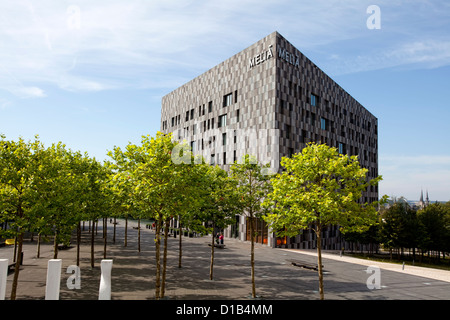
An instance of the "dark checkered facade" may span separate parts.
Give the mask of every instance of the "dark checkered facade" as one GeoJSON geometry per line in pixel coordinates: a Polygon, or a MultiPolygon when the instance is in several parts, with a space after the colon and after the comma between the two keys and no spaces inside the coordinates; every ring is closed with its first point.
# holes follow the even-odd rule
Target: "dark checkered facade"
{"type": "MultiPolygon", "coordinates": [[[[188,141],[195,153],[201,154],[209,161],[229,170],[229,165],[246,154],[255,154],[261,163],[270,163],[272,171],[279,172],[281,156],[289,156],[302,150],[308,142],[313,141],[335,147],[342,153],[359,156],[360,164],[369,169],[368,179],[378,176],[377,127],[377,119],[335,82],[278,33],[274,32],[246,49],[223,62],[163,97],[161,117],[161,130],[166,133],[173,132],[175,138],[188,141]]],[[[315,234],[304,230],[297,236],[280,242],[283,246],[301,248],[315,248],[315,234]]],[[[340,249],[349,245],[342,241],[337,227],[330,227],[324,233],[324,249],[340,249]]],[[[246,221],[244,217],[239,217],[234,226],[226,230],[226,235],[246,239],[246,221]]],[[[371,187],[364,195],[362,201],[376,201],[378,197],[378,187],[371,187]]],[[[270,233],[265,237],[261,236],[261,242],[273,246],[277,245],[277,240],[270,233]]]]}

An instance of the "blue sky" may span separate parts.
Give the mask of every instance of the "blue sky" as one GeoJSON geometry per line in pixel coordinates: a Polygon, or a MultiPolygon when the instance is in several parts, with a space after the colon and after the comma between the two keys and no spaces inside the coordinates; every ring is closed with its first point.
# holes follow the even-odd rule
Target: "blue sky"
{"type": "Polygon", "coordinates": [[[376,116],[379,122],[379,172],[383,177],[379,193],[418,200],[421,189],[428,190],[431,200],[450,200],[450,108],[448,96],[450,91],[450,1],[399,1],[331,0],[302,1],[294,0],[245,0],[101,1],[39,1],[8,0],[0,2],[0,131],[10,139],[32,139],[37,133],[46,145],[61,141],[74,150],[85,151],[101,160],[106,158],[106,152],[116,146],[125,146],[128,142],[139,143],[142,134],[154,135],[159,128],[161,97],[274,31],[279,32],[376,116]],[[380,29],[368,29],[367,21],[373,13],[366,10],[371,4],[380,7],[380,29]]]}

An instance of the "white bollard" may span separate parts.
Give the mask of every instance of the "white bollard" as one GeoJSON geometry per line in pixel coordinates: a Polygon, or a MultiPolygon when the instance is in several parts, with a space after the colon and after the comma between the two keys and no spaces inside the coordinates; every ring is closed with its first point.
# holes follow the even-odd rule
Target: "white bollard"
{"type": "Polygon", "coordinates": [[[60,284],[61,275],[62,259],[52,259],[48,261],[47,277],[46,288],[45,300],[59,300],[60,284]]]}
{"type": "Polygon", "coordinates": [[[7,259],[0,259],[0,300],[5,300],[6,286],[7,280],[8,266],[9,260],[7,259]]]}
{"type": "Polygon", "coordinates": [[[99,300],[111,300],[111,273],[113,260],[105,260],[105,259],[101,261],[101,277],[99,291],[99,300]]]}

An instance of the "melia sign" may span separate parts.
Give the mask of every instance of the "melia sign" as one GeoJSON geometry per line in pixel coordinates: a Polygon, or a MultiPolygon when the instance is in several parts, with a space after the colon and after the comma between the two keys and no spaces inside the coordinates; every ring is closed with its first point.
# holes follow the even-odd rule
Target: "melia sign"
{"type": "MultiPolygon", "coordinates": [[[[250,59],[249,58],[249,63],[250,69],[270,59],[274,56],[272,51],[273,45],[270,45],[268,50],[265,50],[250,59]]],[[[290,52],[283,48],[278,48],[278,57],[296,67],[299,67],[300,63],[300,60],[298,55],[290,52]]]]}
{"type": "Polygon", "coordinates": [[[266,50],[255,56],[249,60],[250,65],[250,69],[257,65],[258,65],[272,58],[273,56],[273,54],[272,49],[273,45],[270,45],[268,50],[266,50]]]}
{"type": "Polygon", "coordinates": [[[299,67],[300,61],[299,56],[296,54],[291,53],[285,49],[283,48],[278,48],[278,56],[279,58],[284,60],[292,65],[296,67],[299,67]]]}

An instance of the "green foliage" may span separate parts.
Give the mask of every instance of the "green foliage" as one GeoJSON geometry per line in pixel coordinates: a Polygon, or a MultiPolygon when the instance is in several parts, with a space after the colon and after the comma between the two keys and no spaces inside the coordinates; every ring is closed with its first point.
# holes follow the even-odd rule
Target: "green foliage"
{"type": "Polygon", "coordinates": [[[418,222],[421,226],[421,242],[418,244],[421,249],[426,251],[431,250],[448,252],[450,251],[449,242],[450,238],[449,217],[450,213],[449,211],[450,207],[448,203],[444,205],[439,203],[434,203],[417,212],[418,222]]]}
{"type": "Polygon", "coordinates": [[[240,198],[240,194],[237,189],[237,182],[233,177],[229,176],[227,172],[217,166],[213,166],[205,165],[206,170],[203,177],[202,190],[202,204],[199,213],[201,217],[199,221],[211,222],[216,227],[222,229],[226,227],[234,221],[235,215],[241,213],[241,207],[239,206],[240,198]]]}
{"type": "Polygon", "coordinates": [[[260,217],[264,214],[268,212],[268,208],[262,205],[263,201],[272,189],[271,180],[270,182],[271,176],[268,172],[269,164],[264,166],[258,163],[255,157],[247,154],[242,159],[241,163],[235,163],[232,165],[230,170],[231,176],[237,183],[237,191],[240,195],[240,200],[238,205],[242,208],[242,213],[248,215],[251,219],[260,217]]]}
{"type": "Polygon", "coordinates": [[[7,141],[3,135],[0,144],[0,165],[1,169],[0,188],[0,219],[10,221],[12,227],[6,232],[13,233],[29,231],[45,234],[52,234],[63,239],[67,239],[73,229],[80,220],[89,218],[94,219],[107,211],[108,202],[103,183],[106,181],[106,170],[101,164],[85,155],[67,149],[65,145],[60,142],[47,148],[36,137],[35,141],[26,142],[22,139],[15,141],[7,141]]]}
{"type": "Polygon", "coordinates": [[[367,169],[360,167],[357,157],[339,154],[336,149],[323,145],[310,144],[300,152],[290,158],[282,157],[281,164],[285,169],[282,174],[277,175],[272,179],[273,187],[273,192],[269,194],[265,202],[266,206],[271,208],[273,212],[264,217],[278,234],[292,236],[298,234],[299,230],[308,228],[312,225],[321,228],[327,225],[339,225],[342,232],[361,232],[366,230],[371,226],[377,223],[377,204],[359,203],[363,193],[369,185],[375,185],[382,179],[379,177],[367,182],[367,169]]]}

